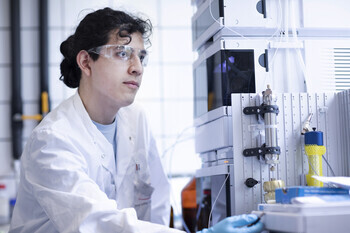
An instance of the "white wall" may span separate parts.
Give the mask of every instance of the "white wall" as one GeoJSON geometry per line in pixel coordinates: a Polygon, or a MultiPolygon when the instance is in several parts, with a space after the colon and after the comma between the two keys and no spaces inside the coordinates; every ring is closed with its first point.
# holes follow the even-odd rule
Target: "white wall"
{"type": "MultiPolygon", "coordinates": [[[[146,108],[162,155],[166,151],[164,162],[167,169],[176,174],[191,173],[201,164],[194,151],[193,130],[187,130],[184,138],[191,138],[179,144],[172,150],[165,150],[175,142],[180,132],[187,127],[192,125],[193,113],[193,95],[192,68],[193,56],[191,42],[191,18],[193,11],[190,0],[119,0],[49,0],[49,81],[50,95],[52,107],[56,106],[63,100],[75,93],[75,89],[69,89],[59,80],[60,74],[59,67],[62,57],[59,51],[59,46],[75,29],[80,20],[87,14],[94,10],[108,6],[114,8],[124,9],[134,12],[142,12],[149,16],[155,28],[152,41],[151,56],[143,78],[143,83],[137,98],[146,108]],[[169,155],[173,155],[171,169],[169,165],[169,155]]],[[[21,15],[22,83],[23,113],[28,115],[39,113],[39,34],[39,0],[21,0],[21,15]]],[[[10,22],[10,0],[0,0],[0,177],[12,172],[11,125],[11,85],[10,22]]],[[[24,144],[37,122],[33,121],[24,121],[23,140],[24,144]]],[[[184,182],[178,182],[177,190],[181,188],[184,182]]]]}

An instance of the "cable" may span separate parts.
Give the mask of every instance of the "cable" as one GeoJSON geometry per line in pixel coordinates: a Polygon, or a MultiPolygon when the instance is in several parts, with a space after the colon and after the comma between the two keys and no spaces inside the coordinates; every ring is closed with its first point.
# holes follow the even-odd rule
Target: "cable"
{"type": "MultiPolygon", "coordinates": [[[[178,214],[179,212],[179,208],[176,203],[174,195],[174,192],[171,184],[170,187],[171,191],[170,189],[171,196],[173,199],[174,208],[177,212],[178,214]]],[[[184,228],[187,233],[191,233],[188,227],[183,218],[183,216],[181,216],[181,221],[184,228]]]]}
{"type": "Polygon", "coordinates": [[[269,40],[274,37],[277,32],[280,31],[280,36],[282,36],[282,34],[280,30],[281,30],[282,24],[282,11],[281,0],[278,0],[279,5],[277,6],[279,6],[279,10],[278,13],[279,13],[277,17],[279,19],[279,23],[277,25],[277,30],[276,28],[275,32],[271,35],[272,36],[266,39],[269,40]]]}
{"type": "Polygon", "coordinates": [[[188,140],[194,137],[193,135],[191,136],[190,136],[186,138],[179,140],[180,139],[176,139],[175,143],[174,143],[170,146],[164,150],[161,156],[161,158],[164,158],[165,156],[168,152],[173,150],[177,145],[178,144],[188,140]]]}
{"type": "Polygon", "coordinates": [[[168,169],[168,174],[169,174],[168,178],[171,179],[172,179],[172,174],[171,170],[173,156],[174,152],[174,148],[180,143],[187,141],[193,138],[194,138],[193,134],[192,136],[190,136],[181,140],[179,140],[177,139],[175,143],[171,146],[165,150],[161,158],[163,158],[168,151],[170,151],[171,152],[169,158],[168,167],[167,165],[168,169]]]}
{"type": "MultiPolygon", "coordinates": [[[[182,137],[182,133],[183,135],[185,131],[186,132],[188,129],[192,129],[193,128],[192,124],[191,126],[186,127],[178,134],[176,138],[175,143],[174,143],[169,147],[164,150],[161,156],[162,159],[166,154],[167,154],[169,150],[173,149],[178,143],[185,141],[185,140],[180,141],[178,140],[182,137]]],[[[191,137],[193,137],[192,135],[191,137]]],[[[188,140],[187,138],[186,140],[188,140]]]]}
{"type": "MultiPolygon", "coordinates": [[[[222,24],[214,17],[212,13],[211,4],[213,0],[209,0],[209,8],[210,14],[213,20],[219,24],[220,25],[222,24]]],[[[222,25],[223,27],[236,34],[237,35],[238,35],[243,38],[249,40],[249,39],[245,37],[241,34],[240,33],[229,28],[224,25],[222,25]]]]}
{"type": "Polygon", "coordinates": [[[325,157],[326,156],[322,155],[323,158],[327,164],[327,165],[330,169],[333,176],[335,176],[335,174],[331,166],[328,161],[325,157]]]}
{"type": "MultiPolygon", "coordinates": [[[[282,11],[282,7],[281,0],[278,0],[278,9],[277,17],[279,20],[278,24],[277,22],[277,27],[273,34],[265,40],[269,41],[270,40],[280,31],[279,40],[280,43],[284,34],[281,32],[282,24],[282,20],[283,16],[282,11]]],[[[247,40],[251,40],[251,39],[246,37],[238,32],[230,28],[225,25],[222,25],[223,27],[241,37],[247,40]]],[[[209,11],[211,16],[214,21],[220,25],[221,25],[220,21],[219,21],[213,16],[211,4],[213,0],[210,0],[209,3],[209,11]]],[[[274,63],[275,57],[279,49],[279,47],[277,47],[275,52],[270,63],[268,68],[271,69],[274,63]]],[[[266,72],[264,83],[263,87],[264,85],[265,87],[267,83],[266,82],[270,77],[270,73],[268,72],[266,72]]]]}
{"type": "MultiPolygon", "coordinates": [[[[283,34],[281,30],[282,26],[282,19],[283,17],[281,0],[278,0],[278,9],[279,7],[278,14],[279,22],[276,31],[272,34],[273,35],[266,40],[271,40],[275,35],[280,30],[279,39],[278,41],[280,46],[283,36],[283,34]]],[[[275,58],[277,53],[280,48],[281,47],[277,47],[272,57],[271,62],[269,62],[268,67],[269,70],[271,70],[274,64],[275,58]]],[[[266,72],[264,80],[263,87],[266,87],[268,83],[272,82],[272,80],[270,80],[271,75],[271,72],[266,72]]]]}
{"type": "MultiPolygon", "coordinates": [[[[180,214],[179,208],[176,203],[176,198],[175,200],[174,193],[172,183],[172,176],[171,167],[174,149],[179,143],[186,141],[194,137],[192,135],[184,139],[180,140],[184,133],[189,129],[193,128],[193,126],[187,126],[189,127],[185,127],[177,136],[175,141],[171,146],[164,150],[161,156],[161,158],[164,158],[166,154],[170,151],[171,151],[169,159],[168,171],[169,177],[170,182],[171,180],[170,190],[171,196],[173,200],[174,208],[178,214],[179,212],[180,214]]],[[[187,233],[191,233],[188,228],[188,227],[184,220],[182,216],[181,217],[181,221],[184,228],[187,233]]]]}
{"type": "MultiPolygon", "coordinates": [[[[271,62],[267,65],[269,65],[269,69],[270,71],[273,65],[274,65],[275,57],[280,47],[277,47],[272,57],[271,62]]],[[[271,83],[273,81],[271,80],[270,79],[271,75],[270,76],[271,72],[266,72],[265,77],[264,83],[263,87],[266,87],[269,81],[269,79],[271,83]]],[[[282,32],[280,37],[279,38],[279,42],[278,40],[279,44],[282,40],[282,32]]]]}
{"type": "Polygon", "coordinates": [[[169,178],[170,179],[172,179],[172,171],[171,173],[172,160],[175,146],[182,142],[186,141],[195,137],[192,135],[180,141],[179,140],[182,136],[184,132],[185,132],[189,129],[193,128],[193,126],[188,126],[190,127],[187,127],[183,130],[181,132],[177,137],[175,143],[173,144],[165,150],[164,151],[162,156],[161,156],[163,159],[167,152],[171,151],[169,158],[168,170],[169,178]]]}
{"type": "Polygon", "coordinates": [[[178,135],[175,141],[171,146],[164,150],[163,154],[162,154],[161,158],[164,158],[166,154],[170,151],[171,151],[169,158],[168,171],[170,181],[172,179],[172,175],[171,168],[173,155],[174,149],[180,142],[183,142],[188,140],[194,137],[193,135],[184,139],[180,141],[180,139],[184,133],[185,132],[189,129],[193,128],[193,126],[189,126],[185,128],[178,134],[178,135]]]}
{"type": "MultiPolygon", "coordinates": [[[[243,38],[247,40],[251,40],[238,32],[230,28],[225,25],[222,25],[220,21],[219,21],[213,16],[212,11],[211,4],[213,0],[210,0],[209,3],[209,11],[211,16],[213,20],[221,26],[222,26],[228,30],[243,38]]],[[[278,27],[270,37],[266,39],[268,40],[274,37],[276,33],[280,30],[280,26],[278,26],[278,27]]],[[[277,24],[280,25],[281,25],[282,21],[282,13],[281,6],[280,8],[280,23],[277,24]]],[[[281,4],[280,0],[279,1],[279,7],[281,4]]]]}
{"type": "Polygon", "coordinates": [[[230,173],[228,173],[227,176],[224,181],[221,187],[215,200],[213,203],[209,216],[208,223],[208,229],[210,226],[210,221],[213,209],[214,209],[216,202],[218,199],[223,188],[226,183],[226,182],[230,175],[230,173]]]}
{"type": "Polygon", "coordinates": [[[319,176],[317,172],[315,170],[311,162],[310,162],[309,158],[305,153],[306,158],[307,156],[308,163],[312,169],[314,173],[318,176],[319,176]]]}
{"type": "MultiPolygon", "coordinates": [[[[308,89],[308,82],[306,70],[306,66],[300,50],[300,48],[295,48],[297,55],[298,61],[301,69],[304,76],[305,88],[307,92],[308,89]]],[[[298,38],[296,28],[295,18],[296,18],[295,8],[294,1],[291,1],[290,4],[292,14],[291,21],[291,26],[293,38],[296,42],[298,42],[298,38]]]]}

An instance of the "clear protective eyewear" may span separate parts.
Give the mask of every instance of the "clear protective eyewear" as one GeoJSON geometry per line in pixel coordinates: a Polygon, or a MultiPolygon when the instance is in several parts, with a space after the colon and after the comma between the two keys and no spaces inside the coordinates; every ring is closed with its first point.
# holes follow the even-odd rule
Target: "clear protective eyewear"
{"type": "Polygon", "coordinates": [[[97,54],[102,55],[107,58],[114,60],[120,60],[127,61],[131,59],[132,55],[133,54],[138,55],[137,56],[140,60],[140,61],[143,66],[146,66],[148,61],[148,54],[147,50],[141,49],[135,49],[130,46],[126,45],[103,45],[98,47],[89,49],[88,52],[96,53],[97,54]]]}

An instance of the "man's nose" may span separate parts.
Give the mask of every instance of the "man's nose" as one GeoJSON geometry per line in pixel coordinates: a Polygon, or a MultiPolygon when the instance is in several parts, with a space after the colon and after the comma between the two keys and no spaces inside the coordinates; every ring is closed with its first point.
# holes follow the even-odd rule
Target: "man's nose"
{"type": "Polygon", "coordinates": [[[141,75],[143,72],[143,66],[141,61],[139,57],[134,53],[131,55],[130,62],[129,73],[135,75],[141,75]]]}

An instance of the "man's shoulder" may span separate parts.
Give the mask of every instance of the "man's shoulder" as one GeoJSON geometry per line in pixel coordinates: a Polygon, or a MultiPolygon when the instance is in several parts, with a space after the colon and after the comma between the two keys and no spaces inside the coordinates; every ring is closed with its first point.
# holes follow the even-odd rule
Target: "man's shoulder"
{"type": "Polygon", "coordinates": [[[64,132],[69,128],[71,131],[75,128],[70,126],[75,123],[72,122],[76,122],[76,115],[73,104],[72,98],[68,98],[70,99],[65,100],[59,105],[49,113],[45,116],[38,126],[34,129],[34,131],[38,131],[47,130],[59,132],[61,131],[64,132]]]}

